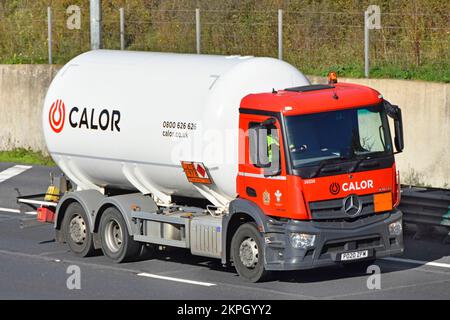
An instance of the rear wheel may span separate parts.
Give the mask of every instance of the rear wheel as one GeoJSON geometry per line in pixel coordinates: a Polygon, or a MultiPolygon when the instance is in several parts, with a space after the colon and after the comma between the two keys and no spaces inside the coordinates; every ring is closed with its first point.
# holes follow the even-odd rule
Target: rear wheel
{"type": "Polygon", "coordinates": [[[72,252],[83,257],[89,256],[93,254],[95,250],[93,240],[93,236],[89,228],[88,219],[87,215],[81,205],[77,202],[72,202],[67,208],[65,212],[63,223],[63,231],[65,240],[72,252]]]}
{"type": "Polygon", "coordinates": [[[233,237],[231,245],[231,252],[235,268],[240,276],[246,280],[252,282],[257,282],[267,280],[270,274],[264,267],[264,248],[261,235],[254,223],[245,223],[239,227],[233,237]]]}
{"type": "Polygon", "coordinates": [[[119,263],[133,260],[138,256],[141,250],[141,244],[133,240],[133,238],[129,233],[125,222],[121,213],[114,206],[106,209],[101,218],[100,225],[100,233],[102,245],[102,250],[104,254],[113,260],[119,263]]]}

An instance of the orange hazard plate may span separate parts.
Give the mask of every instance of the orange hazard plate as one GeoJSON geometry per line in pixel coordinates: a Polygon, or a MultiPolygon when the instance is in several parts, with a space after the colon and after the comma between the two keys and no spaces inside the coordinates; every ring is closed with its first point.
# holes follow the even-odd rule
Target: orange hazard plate
{"type": "Polygon", "coordinates": [[[192,162],[182,161],[181,163],[186,176],[189,182],[193,183],[210,184],[211,184],[211,180],[209,176],[206,168],[203,163],[199,162],[192,162]]]}
{"type": "Polygon", "coordinates": [[[392,210],[392,195],[391,191],[386,193],[382,193],[376,194],[374,196],[374,211],[377,212],[382,212],[392,210]]]}

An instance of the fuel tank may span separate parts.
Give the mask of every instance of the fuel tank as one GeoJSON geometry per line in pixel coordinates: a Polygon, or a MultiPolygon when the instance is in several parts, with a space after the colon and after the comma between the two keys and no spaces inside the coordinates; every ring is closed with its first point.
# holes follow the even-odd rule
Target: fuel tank
{"type": "Polygon", "coordinates": [[[194,197],[215,197],[220,202],[227,202],[236,196],[236,177],[238,168],[239,108],[241,99],[248,94],[264,92],[309,84],[307,78],[299,71],[288,63],[272,58],[241,56],[223,56],[188,54],[96,50],[81,54],[66,64],[58,73],[48,89],[43,109],[43,130],[49,153],[62,170],[81,190],[111,187],[137,190],[145,194],[152,194],[161,201],[170,202],[171,195],[194,197]],[[188,181],[180,161],[190,161],[203,164],[213,184],[202,189],[188,181]]]}

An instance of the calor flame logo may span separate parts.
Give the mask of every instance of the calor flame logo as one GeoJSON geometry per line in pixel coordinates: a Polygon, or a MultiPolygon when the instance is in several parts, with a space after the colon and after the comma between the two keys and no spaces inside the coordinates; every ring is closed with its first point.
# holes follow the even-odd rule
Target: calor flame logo
{"type": "Polygon", "coordinates": [[[51,106],[49,112],[49,122],[50,126],[55,133],[58,133],[62,131],[64,125],[65,119],[65,106],[64,102],[60,99],[57,99],[51,106]]]}
{"type": "Polygon", "coordinates": [[[339,183],[335,182],[334,182],[329,186],[329,190],[332,195],[337,195],[339,193],[341,188],[340,187],[339,183]]]}

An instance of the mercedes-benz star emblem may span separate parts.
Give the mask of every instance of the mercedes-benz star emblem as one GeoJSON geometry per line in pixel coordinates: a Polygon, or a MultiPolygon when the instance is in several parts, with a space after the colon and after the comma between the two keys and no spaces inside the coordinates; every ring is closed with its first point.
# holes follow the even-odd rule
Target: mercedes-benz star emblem
{"type": "Polygon", "coordinates": [[[362,203],[357,195],[351,195],[343,199],[343,207],[344,211],[348,216],[353,217],[359,214],[362,210],[362,203]]]}

